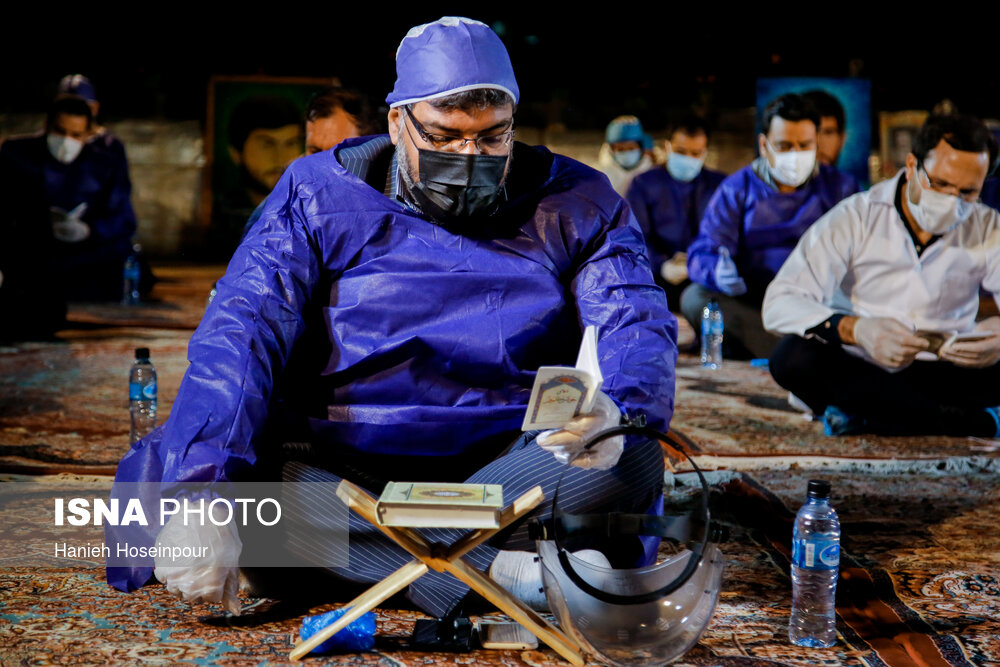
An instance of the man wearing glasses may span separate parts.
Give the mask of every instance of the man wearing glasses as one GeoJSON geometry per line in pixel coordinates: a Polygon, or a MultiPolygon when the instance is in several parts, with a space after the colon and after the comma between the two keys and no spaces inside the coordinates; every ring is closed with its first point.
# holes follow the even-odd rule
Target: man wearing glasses
{"type": "Polygon", "coordinates": [[[997,144],[982,122],[966,115],[931,116],[917,134],[904,170],[893,179],[843,201],[808,230],[767,290],[763,310],[764,325],[771,331],[786,334],[769,361],[774,378],[822,416],[829,436],[861,432],[1000,437],[1000,316],[977,320],[980,287],[1000,303],[1000,213],[977,201],[989,170],[996,164],[997,144]]]}
{"type": "MultiPolygon", "coordinates": [[[[629,209],[601,174],[570,159],[512,141],[518,90],[506,49],[494,32],[478,21],[449,17],[411,29],[397,50],[397,82],[389,97],[389,135],[348,139],[334,149],[292,162],[266,202],[263,214],[240,245],[188,350],[191,363],[168,422],[135,447],[120,464],[116,481],[237,480],[281,470],[284,481],[355,481],[378,495],[387,481],[498,482],[509,500],[540,483],[549,502],[561,473],[560,506],[570,511],[650,511],[662,497],[663,461],[659,443],[607,440],[565,467],[589,435],[642,412],[653,427],[665,431],[673,410],[676,323],[652,278],[640,229],[629,209]],[[554,431],[518,437],[536,372],[541,365],[573,365],[585,326],[595,325],[604,384],[593,411],[554,431]]],[[[540,602],[541,574],[523,524],[499,542],[472,550],[466,558],[530,603],[540,602]]],[[[352,514],[349,567],[330,568],[340,578],[363,584],[383,579],[411,558],[352,514]]],[[[170,571],[157,565],[156,576],[187,599],[234,602],[236,568],[205,568],[199,573],[170,571]]],[[[427,612],[440,617],[457,605],[468,589],[449,575],[431,572],[409,586],[409,597],[427,612]]],[[[324,563],[322,549],[309,543],[311,516],[288,517],[300,559],[324,563]]],[[[109,583],[124,590],[144,584],[151,568],[109,568],[109,583]]],[[[607,553],[610,561],[635,563],[643,559],[642,545],[629,543],[607,553]]],[[[432,539],[448,544],[454,536],[438,529],[432,539]]],[[[328,510],[318,505],[312,515],[321,520],[328,510]]]]}

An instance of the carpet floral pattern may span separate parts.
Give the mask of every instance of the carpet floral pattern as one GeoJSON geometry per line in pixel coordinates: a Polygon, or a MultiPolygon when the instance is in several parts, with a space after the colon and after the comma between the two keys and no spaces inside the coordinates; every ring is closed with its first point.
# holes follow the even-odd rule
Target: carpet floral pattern
{"type": "MultiPolygon", "coordinates": [[[[823,650],[802,649],[789,645],[786,632],[791,599],[787,569],[791,514],[800,503],[809,473],[762,472],[754,476],[716,474],[713,501],[716,519],[730,526],[730,537],[721,545],[728,563],[716,614],[701,641],[678,665],[736,665],[981,665],[1000,660],[1000,631],[994,619],[1000,617],[999,536],[985,529],[1000,508],[1000,492],[994,475],[951,476],[913,475],[892,479],[854,474],[829,475],[843,526],[843,570],[851,579],[841,581],[838,596],[838,646],[823,650]]],[[[156,584],[127,595],[107,587],[100,569],[21,570],[0,570],[0,656],[11,663],[56,664],[121,664],[141,660],[152,664],[229,665],[285,664],[302,614],[320,612],[337,605],[311,605],[245,598],[245,616],[233,617],[206,603],[188,607],[156,584]]],[[[372,653],[308,658],[312,664],[375,665],[565,665],[547,648],[535,651],[478,651],[468,654],[421,653],[410,650],[408,642],[417,611],[380,609],[376,648],[372,653]]]]}

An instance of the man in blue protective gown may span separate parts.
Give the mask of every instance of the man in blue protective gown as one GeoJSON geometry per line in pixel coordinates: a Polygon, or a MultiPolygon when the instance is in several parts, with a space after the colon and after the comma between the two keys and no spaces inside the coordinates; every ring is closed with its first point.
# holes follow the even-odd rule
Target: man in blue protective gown
{"type": "Polygon", "coordinates": [[[760,155],[753,163],[726,178],[716,191],[701,220],[699,234],[688,250],[688,271],[692,284],[684,291],[681,301],[682,312],[696,330],[700,328],[702,310],[711,298],[719,302],[725,320],[724,355],[737,358],[768,357],[779,339],[765,331],[761,322],[761,306],[765,290],[806,229],[842,199],[859,190],[853,177],[817,162],[817,131],[820,121],[817,111],[799,95],[787,94],[773,100],[764,110],[758,142],[760,155]]]}
{"type": "Polygon", "coordinates": [[[665,290],[671,310],[678,311],[681,292],[689,284],[686,258],[687,248],[698,232],[700,221],[711,197],[726,174],[703,167],[708,150],[708,128],[705,121],[693,115],[678,122],[671,131],[670,138],[664,143],[669,155],[663,168],[654,168],[636,176],[628,189],[627,198],[646,238],[652,269],[657,281],[665,290]]]}
{"type": "MultiPolygon", "coordinates": [[[[63,77],[57,88],[57,97],[75,96],[83,99],[91,109],[92,117],[91,127],[85,141],[88,149],[98,155],[103,162],[109,165],[108,171],[114,175],[105,179],[110,183],[114,183],[117,190],[127,193],[130,198],[132,187],[126,150],[123,141],[101,124],[99,115],[101,107],[96,88],[88,77],[81,74],[71,74],[63,77]]],[[[147,261],[141,253],[136,253],[140,263],[139,291],[143,295],[149,294],[156,279],[147,261]]],[[[115,277],[114,282],[100,298],[117,299],[122,297],[122,266],[115,266],[115,277]]],[[[79,298],[95,298],[91,292],[85,292],[79,298]]]]}
{"type": "Polygon", "coordinates": [[[3,288],[9,294],[0,296],[0,302],[14,301],[13,318],[26,321],[45,304],[56,304],[68,299],[121,299],[123,264],[129,253],[137,222],[130,202],[131,184],[116,155],[89,141],[93,125],[92,109],[83,98],[63,95],[51,104],[43,133],[7,139],[0,147],[0,192],[6,204],[0,216],[0,243],[6,247],[8,267],[3,269],[8,278],[3,288]],[[46,286],[39,290],[39,280],[46,286]]]}
{"type": "Polygon", "coordinates": [[[615,190],[624,197],[632,181],[636,176],[652,168],[653,164],[652,154],[653,144],[652,138],[644,131],[640,120],[634,115],[621,115],[612,120],[606,128],[605,140],[600,149],[598,157],[598,168],[607,176],[615,190]]]}
{"type": "MultiPolygon", "coordinates": [[[[388,480],[501,483],[508,499],[539,483],[550,500],[561,472],[560,506],[585,510],[654,511],[662,498],[663,459],[658,443],[607,440],[566,467],[590,434],[641,413],[654,428],[666,429],[673,411],[676,323],[652,279],[638,222],[601,174],[567,158],[511,141],[518,88],[504,45],[486,25],[467,19],[449,17],[411,29],[397,50],[397,81],[389,97],[389,135],[349,139],[334,149],[293,161],[268,199],[261,217],[240,245],[189,348],[190,365],[167,423],[135,445],[118,466],[116,482],[269,479],[288,481],[355,481],[377,494],[388,480]],[[605,380],[593,413],[576,418],[562,429],[517,437],[538,366],[573,364],[585,325],[598,328],[598,355],[605,380]]],[[[529,603],[539,602],[540,572],[523,524],[499,541],[471,550],[466,559],[529,603]]],[[[352,514],[349,567],[330,568],[342,580],[365,583],[381,580],[412,558],[352,514]]],[[[186,599],[234,602],[235,571],[173,572],[156,564],[156,577],[186,599]]],[[[409,586],[408,596],[425,611],[440,616],[455,608],[469,590],[451,576],[431,571],[409,586]]],[[[127,591],[148,582],[153,567],[108,568],[108,583],[127,591]]],[[[309,516],[299,516],[288,530],[302,535],[296,555],[309,560],[309,516]]],[[[623,546],[610,561],[642,560],[641,549],[623,546]]],[[[447,531],[436,531],[434,540],[449,542],[447,531]]]]}

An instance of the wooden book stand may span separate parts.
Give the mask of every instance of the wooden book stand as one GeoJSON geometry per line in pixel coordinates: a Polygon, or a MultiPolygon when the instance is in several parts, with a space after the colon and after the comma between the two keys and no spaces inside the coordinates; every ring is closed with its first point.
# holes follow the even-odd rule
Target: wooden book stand
{"type": "Polygon", "coordinates": [[[585,661],[577,643],[495,583],[492,579],[461,559],[463,555],[536,507],[545,498],[540,486],[536,486],[526,492],[501,512],[499,528],[474,530],[466,534],[449,546],[438,543],[430,543],[413,528],[382,526],[376,516],[376,501],[367,492],[345,480],[338,485],[337,494],[349,507],[414,556],[414,559],[346,605],[351,608],[334,623],[308,639],[297,643],[290,654],[290,660],[299,660],[320,644],[383,601],[404,588],[431,569],[441,572],[449,572],[530,631],[573,665],[584,665],[585,661]]]}

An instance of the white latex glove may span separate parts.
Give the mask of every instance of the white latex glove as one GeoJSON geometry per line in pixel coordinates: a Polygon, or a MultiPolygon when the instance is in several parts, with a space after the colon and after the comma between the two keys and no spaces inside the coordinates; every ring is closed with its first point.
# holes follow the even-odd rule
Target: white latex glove
{"type": "Polygon", "coordinates": [[[69,212],[57,207],[50,207],[53,234],[57,240],[70,243],[75,243],[85,240],[90,234],[90,227],[80,219],[87,209],[87,203],[81,203],[69,212]]]}
{"type": "Polygon", "coordinates": [[[912,363],[917,354],[929,346],[929,341],[917,336],[905,325],[891,318],[875,317],[861,317],[855,322],[853,333],[856,343],[863,348],[876,363],[889,368],[902,368],[912,363]]]}
{"type": "Polygon", "coordinates": [[[540,447],[552,453],[560,463],[572,462],[573,466],[606,470],[616,465],[623,451],[624,445],[624,437],[620,435],[605,439],[578,456],[588,440],[599,432],[620,425],[621,413],[617,405],[604,392],[599,392],[596,398],[591,412],[574,418],[560,429],[550,430],[540,433],[536,440],[540,447]]]}
{"type": "Polygon", "coordinates": [[[991,366],[1000,361],[1000,317],[991,317],[979,323],[974,330],[986,333],[995,333],[999,334],[977,341],[955,341],[944,345],[939,352],[939,357],[956,365],[972,368],[983,368],[991,366]]]}
{"type": "Polygon", "coordinates": [[[729,296],[737,296],[747,293],[747,288],[745,282],[739,275],[735,263],[732,259],[727,248],[719,246],[719,256],[714,271],[714,276],[716,284],[720,291],[729,296]]]}
{"type": "Polygon", "coordinates": [[[172,515],[157,537],[157,545],[173,547],[209,547],[206,556],[199,558],[184,558],[172,559],[168,556],[155,558],[154,576],[172,593],[191,603],[199,601],[222,603],[232,614],[240,614],[241,605],[238,599],[239,579],[238,559],[242,549],[242,542],[233,521],[218,527],[209,520],[205,526],[192,522],[185,527],[182,514],[172,515]]]}
{"type": "Polygon", "coordinates": [[[668,283],[674,285],[678,285],[684,282],[688,278],[687,263],[687,255],[683,252],[677,252],[668,260],[664,261],[661,265],[660,273],[662,278],[668,283]]]}

